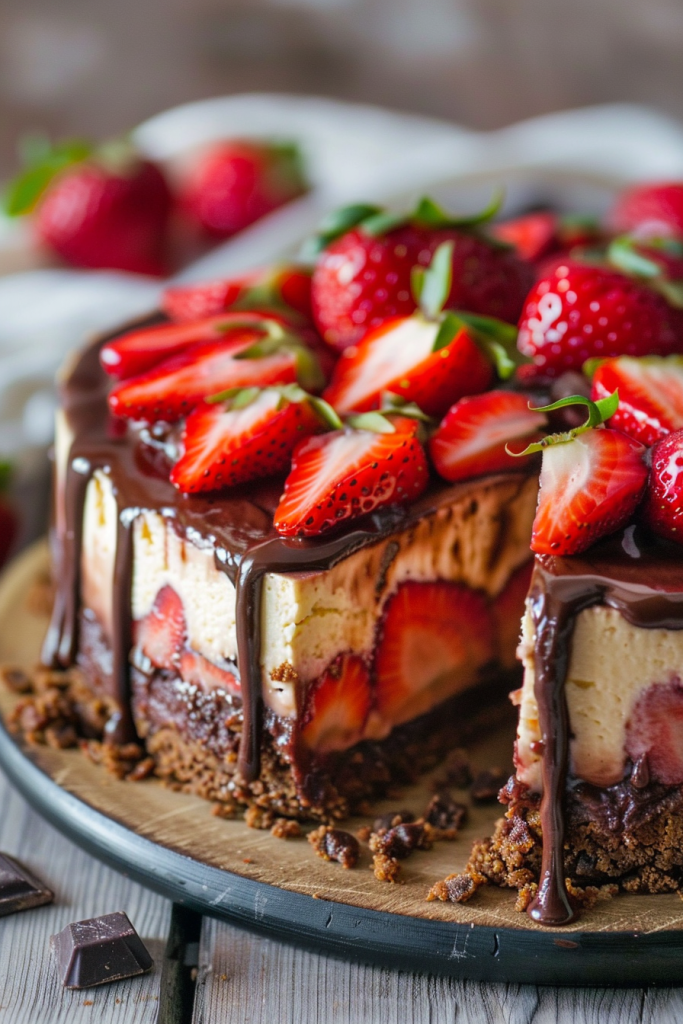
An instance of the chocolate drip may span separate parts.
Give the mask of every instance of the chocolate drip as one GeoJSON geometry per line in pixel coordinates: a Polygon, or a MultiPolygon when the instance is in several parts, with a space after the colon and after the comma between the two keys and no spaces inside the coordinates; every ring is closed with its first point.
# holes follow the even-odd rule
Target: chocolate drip
{"type": "Polygon", "coordinates": [[[576,618],[581,611],[596,605],[612,606],[632,624],[641,628],[683,629],[683,567],[680,548],[649,537],[635,538],[631,528],[597,545],[583,555],[566,558],[543,556],[537,558],[530,594],[530,609],[535,631],[535,690],[541,735],[543,793],[541,807],[543,842],[542,866],[538,892],[528,911],[532,918],[542,924],[556,926],[571,922],[574,915],[566,890],[564,866],[565,810],[570,735],[565,688],[576,618]]]}

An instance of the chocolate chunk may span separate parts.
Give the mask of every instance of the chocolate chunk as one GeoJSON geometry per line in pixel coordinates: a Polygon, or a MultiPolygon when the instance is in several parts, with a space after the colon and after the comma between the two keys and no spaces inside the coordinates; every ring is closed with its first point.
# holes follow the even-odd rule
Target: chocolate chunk
{"type": "Polygon", "coordinates": [[[0,854],[0,916],[4,916],[52,902],[54,898],[53,893],[12,857],[5,854],[0,854]]]}
{"type": "Polygon", "coordinates": [[[493,802],[497,799],[498,793],[508,780],[508,773],[499,768],[493,768],[480,772],[475,778],[470,791],[471,799],[477,803],[486,803],[493,802]]]}
{"type": "Polygon", "coordinates": [[[370,846],[373,853],[381,853],[388,857],[400,860],[405,859],[414,850],[420,848],[427,849],[431,846],[431,842],[426,836],[424,823],[403,823],[382,834],[376,834],[371,837],[370,846]]]}
{"type": "Polygon", "coordinates": [[[435,828],[447,832],[457,832],[466,818],[467,809],[465,805],[454,800],[450,793],[442,791],[432,797],[424,815],[426,822],[435,828]]]}
{"type": "Polygon", "coordinates": [[[145,973],[153,967],[153,960],[124,911],[69,924],[50,940],[57,962],[63,986],[72,989],[83,989],[145,973]]]}
{"type": "Polygon", "coordinates": [[[322,826],[310,833],[307,838],[319,856],[326,860],[340,862],[344,868],[353,868],[357,863],[360,851],[358,840],[350,833],[343,830],[331,828],[327,826],[322,826]]]}
{"type": "Polygon", "coordinates": [[[410,810],[402,809],[404,810],[392,811],[387,813],[376,818],[373,823],[372,832],[379,833],[385,832],[392,828],[404,823],[414,822],[415,816],[410,810]]]}

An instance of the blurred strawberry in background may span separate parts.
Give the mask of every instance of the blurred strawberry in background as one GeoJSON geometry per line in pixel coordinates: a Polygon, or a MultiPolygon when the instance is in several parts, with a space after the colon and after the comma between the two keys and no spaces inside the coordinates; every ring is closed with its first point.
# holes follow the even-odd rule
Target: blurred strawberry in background
{"type": "Polygon", "coordinates": [[[229,140],[213,146],[200,157],[189,173],[181,190],[180,201],[188,219],[202,231],[215,238],[226,238],[244,229],[262,217],[305,192],[307,185],[301,154],[297,146],[290,142],[274,142],[229,140]]]}
{"type": "Polygon", "coordinates": [[[11,504],[7,495],[11,473],[10,463],[0,461],[0,567],[4,564],[12,547],[17,534],[18,523],[15,511],[11,504]]]}
{"type": "Polygon", "coordinates": [[[94,148],[82,141],[72,140],[52,146],[43,138],[31,142],[24,150],[24,169],[9,187],[5,196],[5,209],[9,216],[32,215],[34,229],[41,242],[70,265],[98,269],[113,269],[160,276],[166,269],[166,237],[172,202],[170,190],[162,172],[155,164],[141,158],[127,141],[116,141],[94,148]]]}

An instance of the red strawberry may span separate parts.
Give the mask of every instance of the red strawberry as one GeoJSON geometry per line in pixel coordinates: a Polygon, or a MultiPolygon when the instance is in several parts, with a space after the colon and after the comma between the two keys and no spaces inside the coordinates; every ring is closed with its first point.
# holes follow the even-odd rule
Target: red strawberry
{"type": "Polygon", "coordinates": [[[516,650],[520,639],[521,623],[534,565],[532,558],[521,566],[512,574],[503,590],[494,601],[491,607],[498,647],[498,656],[504,668],[514,668],[516,664],[516,650]]]}
{"type": "Polygon", "coordinates": [[[417,499],[428,483],[428,469],[425,454],[417,438],[418,423],[406,417],[395,417],[390,421],[376,412],[355,418],[356,425],[304,440],[294,451],[291,471],[285,482],[284,492],[275,513],[274,526],[283,536],[315,536],[347,521],[389,504],[403,504],[417,499]]]}
{"type": "Polygon", "coordinates": [[[553,435],[530,445],[522,454],[543,451],[538,504],[532,531],[531,549],[537,554],[568,555],[580,553],[601,538],[625,526],[633,515],[646,487],[648,472],[644,459],[646,448],[637,441],[615,430],[601,426],[614,414],[618,404],[617,393],[595,403],[580,396],[571,396],[541,410],[547,412],[569,405],[585,405],[590,412],[586,423],[565,433],[553,435]]]}
{"type": "Polygon", "coordinates": [[[227,404],[203,404],[193,410],[186,420],[182,440],[184,452],[171,470],[170,481],[184,493],[193,493],[230,487],[249,480],[280,473],[289,467],[292,450],[300,440],[323,429],[322,416],[315,410],[321,406],[297,386],[279,388],[247,389],[231,397],[227,404]]]}
{"type": "Polygon", "coordinates": [[[665,182],[652,184],[638,185],[623,192],[619,197],[609,216],[610,225],[618,233],[631,233],[640,238],[683,237],[683,182],[665,182]]]}
{"type": "Polygon", "coordinates": [[[342,654],[330,665],[309,691],[301,720],[302,724],[301,735],[304,745],[319,752],[345,749],[361,739],[371,703],[369,672],[363,660],[355,654],[342,654]]]}
{"type": "Polygon", "coordinates": [[[673,308],[653,289],[613,269],[567,261],[537,283],[528,295],[520,320],[518,346],[523,354],[533,359],[539,373],[554,378],[569,369],[580,369],[588,358],[621,355],[665,355],[683,350],[683,311],[673,308]]]}
{"type": "Polygon", "coordinates": [[[232,671],[219,667],[197,652],[187,649],[181,654],[179,666],[179,673],[183,681],[206,691],[223,690],[235,695],[239,695],[241,691],[240,683],[232,671]]]}
{"type": "Polygon", "coordinates": [[[180,656],[186,641],[186,626],[182,600],[170,585],[165,585],[158,593],[151,610],[145,617],[134,624],[134,637],[136,645],[155,667],[171,670],[177,670],[180,662],[180,656]]]}
{"type": "Polygon", "coordinates": [[[165,360],[203,342],[218,341],[242,342],[246,345],[257,341],[267,334],[285,330],[284,323],[280,318],[255,312],[225,313],[211,316],[192,323],[174,324],[164,324],[133,329],[104,344],[100,351],[100,361],[105,371],[121,380],[143,373],[165,360]]]}
{"type": "Polygon", "coordinates": [[[495,645],[489,608],[484,595],[461,584],[441,580],[432,582],[409,581],[402,583],[387,603],[377,642],[375,661],[377,711],[388,724],[395,725],[424,713],[439,702],[473,684],[478,670],[495,656],[495,645]]]}
{"type": "Polygon", "coordinates": [[[623,356],[600,363],[594,372],[591,397],[595,400],[606,397],[618,389],[619,395],[619,406],[610,421],[610,426],[623,432],[649,446],[673,431],[683,427],[683,360],[677,357],[645,357],[640,359],[623,356]]]}
{"type": "Polygon", "coordinates": [[[10,187],[5,201],[9,215],[21,215],[35,212],[34,227],[41,240],[68,262],[83,267],[117,269],[140,273],[160,275],[163,271],[166,235],[171,206],[171,195],[165,179],[157,166],[140,158],[128,143],[109,143],[95,151],[81,142],[68,142],[52,147],[40,145],[30,164],[10,187]]]}
{"type": "Polygon", "coordinates": [[[665,785],[680,785],[683,781],[683,683],[677,675],[669,681],[656,683],[648,687],[639,698],[626,725],[626,752],[634,764],[645,759],[649,778],[665,785]]]}
{"type": "Polygon", "coordinates": [[[318,258],[312,281],[312,305],[316,323],[325,341],[339,350],[356,343],[368,331],[393,318],[409,316],[418,306],[411,292],[411,276],[414,265],[428,266],[438,246],[447,241],[452,241],[452,284],[445,305],[513,322],[517,320],[525,294],[531,282],[531,271],[513,252],[474,232],[475,220],[458,222],[450,219],[430,201],[424,199],[413,216],[396,225],[398,219],[361,207],[356,219],[344,216],[349,210],[337,211],[338,222],[342,226],[351,222],[352,228],[340,235],[332,228],[321,236],[324,242],[330,242],[318,258]]]}
{"type": "Polygon", "coordinates": [[[200,158],[190,174],[182,190],[181,203],[191,219],[204,230],[215,237],[224,238],[242,230],[285,203],[303,194],[307,188],[299,152],[295,145],[233,139],[214,146],[200,158]]]}
{"type": "Polygon", "coordinates": [[[441,476],[453,482],[489,473],[515,469],[515,464],[505,450],[506,443],[518,440],[538,440],[540,430],[548,423],[545,414],[530,410],[528,396],[508,391],[491,391],[472,397],[465,397],[453,405],[429,441],[429,451],[433,464],[441,476]]]}
{"type": "Polygon", "coordinates": [[[658,535],[679,543],[683,543],[683,429],[679,429],[660,440],[651,448],[651,473],[643,510],[644,519],[658,535]]]}
{"type": "Polygon", "coordinates": [[[435,351],[435,345],[441,334],[441,324],[416,314],[410,317],[391,320],[367,334],[360,343],[345,350],[335,368],[331,382],[324,394],[325,399],[341,413],[379,408],[382,392],[391,392],[419,405],[427,415],[440,416],[450,404],[464,394],[473,394],[485,390],[490,384],[494,375],[492,364],[464,327],[454,323],[451,340],[435,351]]]}
{"type": "Polygon", "coordinates": [[[312,316],[310,295],[311,287],[311,272],[306,268],[293,265],[287,265],[280,267],[260,269],[239,277],[170,288],[163,293],[161,308],[175,322],[186,322],[216,315],[228,309],[257,310],[285,308],[298,313],[310,320],[312,316]]]}
{"type": "Polygon", "coordinates": [[[555,247],[558,223],[557,215],[548,211],[540,211],[521,216],[504,222],[492,225],[489,233],[495,238],[512,246],[521,259],[533,262],[545,255],[555,247]]]}
{"type": "Polygon", "coordinates": [[[160,421],[173,422],[185,416],[206,397],[234,388],[263,387],[273,384],[294,382],[297,378],[297,358],[295,353],[284,348],[269,355],[257,358],[238,358],[246,349],[245,342],[228,342],[224,341],[197,345],[191,351],[166,360],[152,370],[118,384],[109,394],[109,407],[114,416],[151,422],[160,421]]]}

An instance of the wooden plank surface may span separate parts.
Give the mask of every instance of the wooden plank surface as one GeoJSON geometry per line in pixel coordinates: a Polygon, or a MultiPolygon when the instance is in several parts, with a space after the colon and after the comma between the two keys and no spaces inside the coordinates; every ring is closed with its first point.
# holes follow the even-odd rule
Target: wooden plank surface
{"type": "Polygon", "coordinates": [[[157,1018],[161,968],[170,917],[170,903],[103,865],[64,838],[34,813],[0,773],[0,850],[15,855],[55,892],[55,903],[0,919],[0,1024],[81,1024],[85,1023],[152,1024],[157,1018]],[[70,922],[125,909],[156,962],[151,974],[79,992],[63,990],[49,951],[49,938],[70,922]]]}
{"type": "Polygon", "coordinates": [[[486,984],[410,974],[338,961],[246,933],[222,922],[205,918],[203,923],[193,1024],[392,1024],[542,1024],[679,1024],[683,1017],[683,989],[654,990],[566,989],[486,984]]]}

